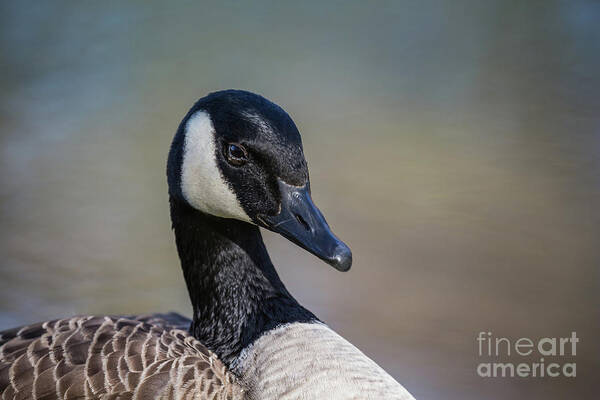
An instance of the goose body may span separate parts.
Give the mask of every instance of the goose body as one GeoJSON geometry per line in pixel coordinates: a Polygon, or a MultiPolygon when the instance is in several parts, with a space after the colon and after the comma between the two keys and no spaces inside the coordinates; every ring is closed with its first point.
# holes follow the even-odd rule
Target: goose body
{"type": "Polygon", "coordinates": [[[411,395],[380,367],[297,302],[283,285],[267,253],[259,227],[279,233],[341,271],[349,270],[352,260],[350,249],[334,235],[311,199],[308,172],[299,133],[291,118],[279,107],[262,97],[248,92],[229,90],[213,93],[199,100],[183,119],[172,142],[167,168],[171,217],[181,264],[193,308],[193,317],[190,321],[176,314],[126,317],[90,316],[41,323],[0,333],[0,392],[2,399],[32,398],[49,399],[85,398],[252,399],[412,399],[411,395]]]}

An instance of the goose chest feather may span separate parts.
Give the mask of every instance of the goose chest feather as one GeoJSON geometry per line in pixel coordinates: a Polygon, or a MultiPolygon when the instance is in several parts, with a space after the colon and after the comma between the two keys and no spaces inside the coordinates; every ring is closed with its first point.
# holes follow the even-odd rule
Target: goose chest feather
{"type": "Polygon", "coordinates": [[[246,91],[228,90],[213,93],[199,100],[184,117],[172,141],[167,167],[171,218],[181,265],[193,308],[192,321],[175,314],[125,317],[93,316],[46,322],[0,333],[0,393],[3,398],[37,398],[52,399],[75,398],[270,399],[412,399],[411,395],[380,367],[297,302],[282,283],[266,251],[259,227],[279,233],[340,271],[348,271],[352,262],[351,250],[333,234],[323,216],[311,199],[309,177],[299,132],[291,118],[279,107],[261,96],[246,91]]]}

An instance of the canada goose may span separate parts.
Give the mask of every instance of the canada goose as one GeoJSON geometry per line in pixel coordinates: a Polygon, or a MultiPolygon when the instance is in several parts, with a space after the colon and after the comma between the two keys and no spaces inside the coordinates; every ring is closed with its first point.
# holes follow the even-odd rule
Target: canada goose
{"type": "Polygon", "coordinates": [[[321,213],[311,200],[308,171],[298,130],[286,112],[263,97],[246,91],[228,90],[211,94],[199,100],[185,116],[176,133],[169,153],[167,169],[171,216],[177,248],[194,313],[191,321],[175,314],[125,317],[89,316],[42,323],[2,332],[0,339],[0,391],[4,398],[89,398],[302,399],[412,399],[411,395],[385,371],[298,303],[281,282],[264,246],[259,226],[279,233],[341,271],[349,270],[352,262],[351,250],[333,234],[321,213]]]}

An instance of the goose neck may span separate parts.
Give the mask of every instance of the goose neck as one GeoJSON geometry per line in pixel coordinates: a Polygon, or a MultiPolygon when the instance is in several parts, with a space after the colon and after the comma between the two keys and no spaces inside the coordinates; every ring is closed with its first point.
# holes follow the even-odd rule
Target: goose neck
{"type": "Polygon", "coordinates": [[[247,347],[265,332],[290,322],[308,322],[316,320],[315,316],[299,304],[286,289],[275,270],[265,247],[258,227],[242,221],[216,217],[202,213],[186,204],[171,198],[171,215],[177,248],[193,309],[193,321],[190,332],[228,365],[247,347]]]}

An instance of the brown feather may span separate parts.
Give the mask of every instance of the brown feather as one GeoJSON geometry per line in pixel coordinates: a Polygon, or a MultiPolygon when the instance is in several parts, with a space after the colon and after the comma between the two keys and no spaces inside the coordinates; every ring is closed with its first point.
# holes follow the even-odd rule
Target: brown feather
{"type": "Polygon", "coordinates": [[[203,345],[181,328],[187,329],[189,320],[172,313],[141,316],[119,317],[87,316],[46,322],[0,332],[0,399],[135,399],[160,398],[213,400],[230,399],[245,399],[246,392],[221,362],[203,345]]]}

